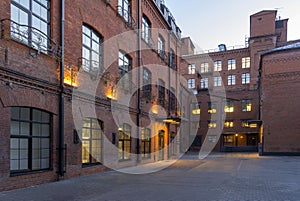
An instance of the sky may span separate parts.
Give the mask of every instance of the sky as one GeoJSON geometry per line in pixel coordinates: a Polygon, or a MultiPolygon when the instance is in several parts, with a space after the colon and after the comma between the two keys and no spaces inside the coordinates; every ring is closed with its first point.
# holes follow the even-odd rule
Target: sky
{"type": "Polygon", "coordinates": [[[184,0],[163,0],[175,18],[177,24],[182,31],[182,37],[190,36],[198,50],[208,50],[217,48],[219,44],[226,44],[227,47],[232,46],[245,45],[245,37],[250,35],[250,15],[263,10],[279,10],[277,15],[284,19],[289,19],[288,24],[288,40],[293,40],[300,39],[300,0],[184,0]]]}

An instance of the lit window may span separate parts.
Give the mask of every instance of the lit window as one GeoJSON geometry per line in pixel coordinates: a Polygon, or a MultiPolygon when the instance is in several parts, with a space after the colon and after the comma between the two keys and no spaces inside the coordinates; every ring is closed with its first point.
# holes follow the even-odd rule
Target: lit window
{"type": "Polygon", "coordinates": [[[102,46],[101,48],[102,43],[102,39],[98,33],[94,30],[84,25],[82,27],[83,34],[82,32],[82,69],[88,72],[99,73],[101,69],[100,70],[102,55],[102,46]]]}
{"type": "Polygon", "coordinates": [[[215,114],[217,112],[217,108],[216,103],[208,102],[208,113],[211,114],[215,114]]]}
{"type": "Polygon", "coordinates": [[[119,129],[119,139],[118,143],[119,151],[119,159],[120,161],[125,160],[130,160],[131,146],[131,126],[127,124],[123,124],[123,128],[119,129]]]}
{"type": "Polygon", "coordinates": [[[214,77],[214,85],[215,87],[220,86],[222,86],[222,79],[219,75],[218,77],[214,77]]]}
{"type": "Polygon", "coordinates": [[[200,88],[203,89],[207,89],[208,87],[208,78],[201,78],[200,83],[200,88]]]}
{"type": "Polygon", "coordinates": [[[236,83],[236,75],[228,75],[228,85],[235,85],[236,83]]]}
{"type": "Polygon", "coordinates": [[[242,111],[245,112],[251,112],[252,110],[252,104],[251,100],[245,99],[243,100],[242,101],[242,111]]]}
{"type": "Polygon", "coordinates": [[[229,59],[228,62],[228,70],[235,70],[236,68],[236,60],[234,59],[229,59]]]}
{"type": "Polygon", "coordinates": [[[130,12],[131,12],[130,9],[131,5],[130,7],[130,1],[128,0],[118,0],[118,13],[124,18],[126,22],[129,22],[130,20],[130,15],[131,17],[130,12]]]}
{"type": "Polygon", "coordinates": [[[206,61],[205,63],[201,63],[200,70],[201,73],[205,73],[209,72],[209,65],[206,61]]]}
{"type": "Polygon", "coordinates": [[[230,113],[234,112],[234,105],[232,100],[227,100],[226,103],[224,110],[226,113],[230,113]]]}
{"type": "Polygon", "coordinates": [[[51,142],[50,138],[51,128],[51,117],[49,113],[36,109],[31,108],[19,107],[12,107],[11,110],[10,137],[10,170],[14,173],[19,172],[48,169],[50,168],[51,148],[51,142]]]}
{"type": "Polygon", "coordinates": [[[242,68],[250,68],[250,57],[244,57],[246,58],[242,58],[242,68]]]}
{"type": "Polygon", "coordinates": [[[150,158],[151,156],[151,130],[147,128],[142,128],[141,137],[142,137],[141,146],[141,150],[142,158],[150,158]]]}
{"type": "Polygon", "coordinates": [[[125,53],[121,51],[119,51],[119,66],[120,86],[121,86],[125,89],[130,89],[131,85],[131,74],[129,72],[131,69],[131,58],[125,53]]]}
{"type": "Polygon", "coordinates": [[[148,43],[152,42],[151,41],[151,24],[149,19],[145,16],[143,16],[142,21],[142,38],[148,43]]]}
{"type": "Polygon", "coordinates": [[[216,121],[209,121],[208,124],[208,128],[216,128],[217,126],[217,125],[216,121]]]}
{"type": "Polygon", "coordinates": [[[191,89],[195,88],[195,79],[189,79],[188,82],[188,88],[191,89]]]}
{"type": "Polygon", "coordinates": [[[242,120],[242,127],[251,128],[257,128],[258,127],[257,123],[252,123],[250,119],[245,119],[247,120],[242,120]]]}
{"type": "Polygon", "coordinates": [[[190,64],[188,67],[188,74],[195,74],[196,73],[195,64],[190,64]]]}
{"type": "Polygon", "coordinates": [[[202,112],[201,111],[200,105],[202,104],[198,103],[192,103],[192,114],[197,115],[198,115],[202,112]]]}
{"type": "Polygon", "coordinates": [[[222,61],[215,61],[214,64],[214,71],[221,71],[222,69],[222,61]]]}
{"type": "Polygon", "coordinates": [[[164,58],[165,56],[165,42],[162,36],[160,35],[159,34],[158,41],[158,53],[161,58],[164,58]]]}
{"type": "Polygon", "coordinates": [[[96,119],[89,118],[85,118],[84,120],[83,118],[82,135],[82,163],[85,164],[91,164],[100,163],[102,159],[101,158],[102,155],[101,150],[102,144],[103,126],[103,122],[99,121],[96,119]]]}
{"type": "Polygon", "coordinates": [[[232,121],[225,121],[224,123],[224,127],[227,128],[233,128],[234,126],[234,122],[232,121]]]}
{"type": "Polygon", "coordinates": [[[249,84],[250,82],[250,73],[243,73],[242,76],[242,84],[249,84]]]}

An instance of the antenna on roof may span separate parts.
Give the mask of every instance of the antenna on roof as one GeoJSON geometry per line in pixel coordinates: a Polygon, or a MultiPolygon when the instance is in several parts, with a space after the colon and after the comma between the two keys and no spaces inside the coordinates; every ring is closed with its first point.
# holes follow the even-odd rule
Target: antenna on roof
{"type": "Polygon", "coordinates": [[[279,7],[277,8],[273,8],[277,11],[277,15],[276,20],[281,20],[281,10],[285,8],[283,7],[279,7]]]}

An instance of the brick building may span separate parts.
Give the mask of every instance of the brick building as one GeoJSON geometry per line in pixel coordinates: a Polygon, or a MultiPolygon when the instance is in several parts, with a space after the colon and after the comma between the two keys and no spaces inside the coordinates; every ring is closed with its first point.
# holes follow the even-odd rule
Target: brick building
{"type": "MultiPolygon", "coordinates": [[[[250,16],[250,37],[248,38],[244,47],[228,47],[224,44],[219,45],[218,49],[194,54],[193,45],[189,37],[182,39],[183,46],[182,51],[183,57],[189,64],[182,73],[188,81],[188,88],[192,90],[197,97],[198,101],[194,105],[196,109],[192,114],[200,116],[200,120],[198,133],[190,150],[198,150],[203,149],[203,145],[214,147],[214,151],[257,151],[259,142],[261,142],[260,126],[261,124],[259,113],[259,76],[260,56],[263,52],[295,42],[293,41],[287,41],[287,19],[276,19],[277,12],[274,10],[267,10],[256,13],[250,16]]],[[[269,143],[265,138],[265,144],[273,144],[272,139],[269,143]]]]}
{"type": "Polygon", "coordinates": [[[189,110],[182,112],[180,108],[188,108],[190,104],[183,94],[189,94],[183,79],[177,74],[181,48],[181,32],[168,8],[158,0],[131,1],[127,0],[95,0],[85,1],[31,0],[27,1],[5,0],[0,3],[1,16],[0,63],[0,136],[1,140],[0,153],[0,190],[24,187],[71,177],[90,174],[113,168],[120,168],[177,157],[180,153],[180,142],[182,151],[187,149],[181,141],[185,136],[180,134],[179,123],[184,127],[188,125],[181,121],[181,114],[189,114],[189,110]]]}

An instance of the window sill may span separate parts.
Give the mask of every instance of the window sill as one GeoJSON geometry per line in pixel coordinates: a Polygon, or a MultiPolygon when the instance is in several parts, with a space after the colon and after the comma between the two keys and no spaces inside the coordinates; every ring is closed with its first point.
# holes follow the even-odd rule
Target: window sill
{"type": "Polygon", "coordinates": [[[86,168],[91,167],[102,165],[102,163],[90,163],[88,164],[82,164],[82,168],[86,168]]]}
{"type": "Polygon", "coordinates": [[[50,168],[48,169],[34,170],[18,171],[11,171],[10,173],[10,177],[23,176],[23,175],[36,174],[48,172],[52,171],[54,169],[50,169],[50,168]]]}

